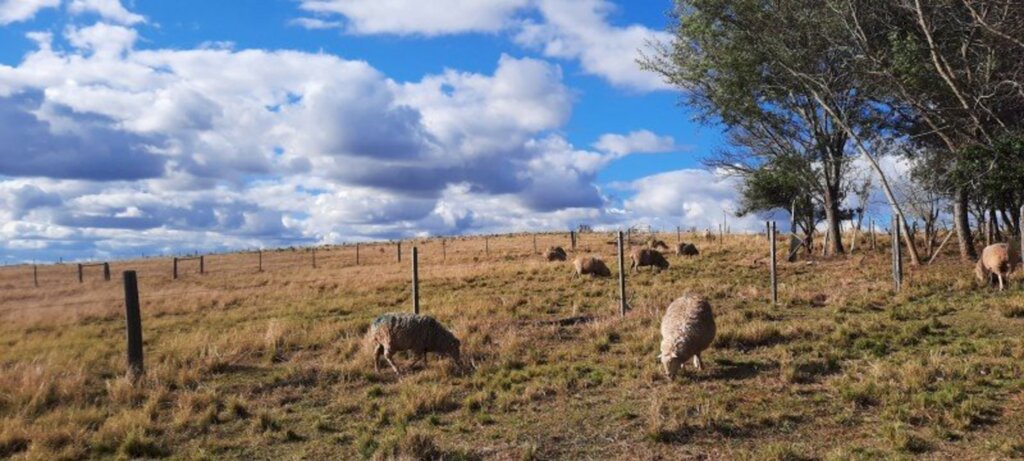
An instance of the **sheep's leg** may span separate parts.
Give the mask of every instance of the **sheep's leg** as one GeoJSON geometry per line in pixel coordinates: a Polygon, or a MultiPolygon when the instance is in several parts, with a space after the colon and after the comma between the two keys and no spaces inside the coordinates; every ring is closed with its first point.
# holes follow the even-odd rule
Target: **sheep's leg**
{"type": "Polygon", "coordinates": [[[1000,291],[1004,291],[1004,287],[1003,274],[1001,273],[997,274],[997,275],[999,283],[999,287],[1000,291]]]}
{"type": "Polygon", "coordinates": [[[694,365],[697,370],[703,370],[702,361],[700,357],[699,354],[695,355],[694,354],[693,361],[694,365]]]}
{"type": "Polygon", "coordinates": [[[394,355],[394,351],[389,349],[385,349],[384,357],[388,364],[390,365],[397,375],[401,374],[398,368],[392,359],[393,355],[394,355]]]}
{"type": "Polygon", "coordinates": [[[380,359],[384,352],[384,346],[380,344],[377,344],[374,351],[374,366],[375,372],[379,372],[380,359]]]}

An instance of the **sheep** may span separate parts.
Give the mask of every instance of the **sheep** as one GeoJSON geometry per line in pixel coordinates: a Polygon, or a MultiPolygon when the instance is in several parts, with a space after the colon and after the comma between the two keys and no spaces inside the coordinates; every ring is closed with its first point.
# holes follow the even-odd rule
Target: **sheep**
{"type": "Polygon", "coordinates": [[[685,362],[692,357],[695,368],[700,371],[703,367],[700,354],[710,346],[715,338],[716,328],[714,317],[710,304],[705,298],[691,293],[686,293],[671,303],[662,319],[661,326],[662,341],[661,346],[661,352],[658,357],[662,364],[667,377],[672,380],[685,362]]]}
{"type": "Polygon", "coordinates": [[[565,261],[567,257],[567,254],[563,248],[559,246],[552,246],[547,249],[545,253],[545,257],[547,261],[565,261]]]}
{"type": "Polygon", "coordinates": [[[636,248],[630,253],[631,265],[631,270],[638,272],[640,267],[649,266],[663,270],[668,268],[669,264],[662,254],[656,250],[647,248],[636,248]]]}
{"type": "Polygon", "coordinates": [[[679,256],[695,256],[699,255],[699,251],[695,245],[691,243],[678,243],[676,250],[676,254],[679,256]]]}
{"type": "Polygon", "coordinates": [[[1004,290],[1009,276],[1016,268],[1018,257],[1009,244],[1003,243],[988,245],[983,251],[981,256],[976,264],[975,271],[977,277],[980,282],[990,284],[992,283],[992,275],[995,275],[998,281],[1000,291],[1004,290]]]}
{"type": "Polygon", "coordinates": [[[585,275],[607,277],[611,276],[611,271],[601,259],[593,256],[579,256],[574,261],[574,277],[585,275]]]}
{"type": "Polygon", "coordinates": [[[655,249],[659,249],[668,250],[669,248],[667,244],[663,240],[658,240],[652,237],[648,242],[649,248],[655,249]]]}
{"type": "Polygon", "coordinates": [[[422,315],[405,313],[386,313],[377,317],[372,324],[367,335],[369,342],[373,345],[374,369],[379,372],[381,355],[398,375],[402,374],[391,358],[397,352],[408,350],[418,355],[410,367],[421,360],[426,364],[427,360],[426,353],[431,352],[449,356],[456,365],[460,365],[460,341],[448,330],[432,317],[422,315]]]}

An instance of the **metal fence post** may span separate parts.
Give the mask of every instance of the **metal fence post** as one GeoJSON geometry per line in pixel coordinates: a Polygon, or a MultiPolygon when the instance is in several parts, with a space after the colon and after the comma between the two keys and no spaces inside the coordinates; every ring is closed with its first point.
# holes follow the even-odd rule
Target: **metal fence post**
{"type": "Polygon", "coordinates": [[[127,271],[123,273],[124,281],[127,336],[127,349],[129,376],[136,378],[142,375],[144,371],[142,331],[137,276],[135,271],[127,271]]]}

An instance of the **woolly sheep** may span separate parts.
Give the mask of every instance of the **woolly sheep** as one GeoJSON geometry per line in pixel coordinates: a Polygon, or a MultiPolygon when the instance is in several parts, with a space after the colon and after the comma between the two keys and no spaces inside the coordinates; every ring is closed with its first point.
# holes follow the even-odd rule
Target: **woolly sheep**
{"type": "Polygon", "coordinates": [[[699,255],[699,251],[695,245],[691,243],[678,243],[676,250],[676,254],[679,256],[695,256],[699,255]]]}
{"type": "Polygon", "coordinates": [[[631,271],[639,271],[639,267],[652,266],[652,271],[655,267],[663,270],[668,268],[669,264],[662,254],[656,250],[648,248],[636,248],[630,253],[631,265],[631,271]]]}
{"type": "Polygon", "coordinates": [[[990,284],[993,282],[992,275],[995,275],[998,281],[1000,291],[1004,290],[1009,276],[1016,268],[1018,257],[1009,245],[1005,243],[999,243],[985,247],[976,265],[975,270],[976,276],[980,282],[990,284]]]}
{"type": "Polygon", "coordinates": [[[552,246],[547,249],[545,253],[545,257],[547,261],[565,261],[567,257],[565,250],[559,246],[552,246]]]}
{"type": "Polygon", "coordinates": [[[687,360],[692,357],[694,365],[698,370],[703,369],[700,354],[710,346],[716,334],[716,327],[711,307],[706,299],[691,293],[686,293],[670,304],[661,322],[661,331],[662,337],[660,359],[667,377],[672,379],[687,360]]]}
{"type": "Polygon", "coordinates": [[[666,250],[669,249],[668,245],[663,241],[652,238],[648,243],[649,247],[653,249],[662,249],[666,250]]]}
{"type": "Polygon", "coordinates": [[[376,318],[370,328],[368,337],[374,348],[374,369],[379,371],[380,358],[383,357],[396,373],[400,374],[399,369],[392,360],[394,353],[402,351],[412,351],[418,356],[410,366],[422,360],[426,364],[428,351],[448,356],[458,365],[460,360],[460,341],[449,331],[432,317],[406,313],[385,313],[376,318]]]}
{"type": "Polygon", "coordinates": [[[579,256],[574,261],[574,277],[579,276],[586,275],[607,277],[611,276],[611,271],[601,259],[591,256],[579,256]]]}

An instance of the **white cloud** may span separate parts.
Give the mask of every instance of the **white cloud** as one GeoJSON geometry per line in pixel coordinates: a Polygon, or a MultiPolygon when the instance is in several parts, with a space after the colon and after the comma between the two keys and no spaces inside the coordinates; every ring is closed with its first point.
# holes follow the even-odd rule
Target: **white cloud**
{"type": "Polygon", "coordinates": [[[649,41],[666,41],[672,37],[666,32],[656,31],[640,25],[616,27],[609,24],[607,17],[615,6],[606,0],[538,0],[543,22],[526,21],[514,40],[523,45],[540,49],[548,57],[578,60],[585,73],[602,77],[615,86],[641,91],[665,90],[671,88],[657,74],[640,69],[636,61],[639,51],[645,48],[649,41]]]}
{"type": "Polygon", "coordinates": [[[147,22],[143,16],[133,13],[124,7],[119,0],[71,0],[67,10],[73,14],[94,13],[107,20],[126,25],[133,25],[147,22]]]}
{"type": "Polygon", "coordinates": [[[303,17],[301,18],[296,18],[288,22],[291,25],[296,26],[311,30],[320,30],[339,29],[343,28],[343,23],[336,21],[328,21],[316,18],[303,17]]]}
{"type": "Polygon", "coordinates": [[[672,37],[667,33],[636,24],[623,27],[613,25],[608,21],[616,6],[607,0],[438,0],[430,1],[408,0],[302,0],[301,9],[328,17],[344,17],[347,24],[315,18],[297,18],[292,23],[311,29],[342,27],[349,33],[362,35],[381,34],[434,36],[479,32],[511,31],[515,42],[528,48],[539,50],[546,57],[578,61],[585,74],[597,76],[618,87],[642,92],[670,89],[658,74],[641,70],[636,61],[639,50],[646,48],[649,41],[667,41],[672,37]]]}
{"type": "Polygon", "coordinates": [[[58,7],[61,0],[0,0],[0,26],[31,19],[42,9],[58,7]]]}
{"type": "Polygon", "coordinates": [[[671,152],[680,149],[671,136],[659,136],[648,130],[637,130],[624,135],[611,133],[602,135],[592,146],[599,150],[618,155],[626,155],[636,153],[658,153],[671,152]]]}
{"type": "Polygon", "coordinates": [[[633,197],[624,201],[624,206],[631,218],[638,223],[650,224],[662,228],[672,228],[679,225],[685,228],[694,227],[698,229],[715,229],[725,219],[733,232],[760,230],[762,223],[758,217],[752,216],[737,218],[733,215],[738,208],[737,179],[705,170],[683,169],[648,176],[632,182],[625,187],[636,192],[633,197]]]}
{"type": "Polygon", "coordinates": [[[364,35],[385,33],[389,34],[433,36],[469,32],[496,32],[507,27],[512,14],[526,6],[531,0],[433,0],[429,1],[409,0],[302,0],[301,8],[311,13],[343,15],[347,20],[346,32],[364,35]]]}

